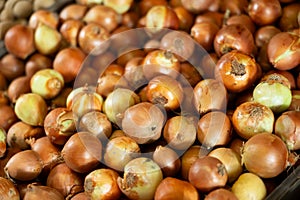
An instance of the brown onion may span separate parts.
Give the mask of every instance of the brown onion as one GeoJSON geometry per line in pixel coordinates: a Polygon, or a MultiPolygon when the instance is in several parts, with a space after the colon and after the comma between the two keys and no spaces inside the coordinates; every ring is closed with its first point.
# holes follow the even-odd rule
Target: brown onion
{"type": "Polygon", "coordinates": [[[0,127],[1,127],[6,131],[8,131],[11,126],[16,122],[18,121],[18,115],[16,115],[16,114],[13,107],[8,105],[0,105],[0,117],[1,115],[0,122],[0,127]]]}
{"type": "Polygon", "coordinates": [[[4,39],[5,46],[8,51],[9,52],[18,57],[22,59],[25,59],[35,51],[34,38],[34,30],[30,27],[26,25],[18,24],[10,28],[6,33],[4,39]]]}
{"type": "Polygon", "coordinates": [[[232,122],[234,129],[238,135],[242,137],[243,138],[248,139],[253,136],[264,132],[272,133],[275,120],[274,115],[271,109],[264,105],[257,102],[245,102],[238,106],[235,110],[232,117],[232,122]]]}
{"type": "Polygon", "coordinates": [[[20,76],[15,79],[10,83],[8,88],[7,91],[7,95],[12,103],[15,103],[18,97],[22,95],[23,94],[31,92],[30,85],[30,77],[28,76],[20,76]]]}
{"type": "Polygon", "coordinates": [[[168,199],[177,200],[183,200],[181,199],[188,200],[197,200],[199,199],[199,195],[196,189],[193,185],[186,181],[171,177],[167,177],[161,181],[157,188],[155,193],[154,200],[164,200],[168,199]]]}
{"type": "Polygon", "coordinates": [[[119,179],[119,174],[115,171],[111,169],[98,169],[91,172],[85,177],[84,184],[84,190],[88,197],[92,200],[100,199],[102,200],[106,200],[119,199],[122,193],[118,186],[117,181],[118,177],[119,179]]]}
{"type": "Polygon", "coordinates": [[[204,115],[199,119],[197,129],[197,137],[200,142],[207,148],[209,149],[220,145],[227,145],[231,139],[232,129],[231,123],[229,118],[225,113],[217,111],[213,111],[204,115]]]}
{"type": "Polygon", "coordinates": [[[75,122],[73,116],[73,112],[65,108],[60,107],[58,108],[52,109],[46,116],[44,122],[44,129],[46,134],[52,143],[56,144],[61,145],[65,144],[69,137],[75,133],[76,129],[75,122]]]}
{"type": "Polygon", "coordinates": [[[43,172],[47,175],[54,166],[63,161],[63,160],[60,154],[60,149],[52,143],[51,143],[50,139],[46,136],[36,139],[32,138],[33,139],[29,139],[28,143],[30,143],[31,149],[38,153],[44,165],[43,170],[43,172]]]}
{"type": "Polygon", "coordinates": [[[89,6],[80,4],[72,3],[74,4],[67,5],[64,7],[62,9],[59,13],[59,18],[64,21],[71,19],[78,20],[82,20],[88,9],[88,7],[89,6]]]}
{"type": "Polygon", "coordinates": [[[94,135],[92,133],[86,132],[78,132],[71,136],[67,142],[65,144],[61,152],[62,157],[63,156],[64,160],[68,167],[69,167],[76,172],[81,173],[86,173],[96,168],[99,164],[102,158],[102,144],[100,140],[94,135]]]}
{"type": "Polygon", "coordinates": [[[56,165],[50,172],[47,178],[46,184],[47,186],[55,189],[60,192],[63,196],[67,198],[74,195],[79,192],[83,192],[83,180],[81,176],[77,173],[71,170],[65,163],[61,163],[61,164],[56,165]]]}
{"type": "Polygon", "coordinates": [[[0,71],[7,80],[11,81],[16,78],[23,75],[24,73],[25,65],[24,67],[24,62],[19,58],[12,54],[8,53],[1,58],[1,66],[0,71]]]}
{"type": "Polygon", "coordinates": [[[158,139],[161,135],[161,131],[165,122],[166,117],[162,111],[157,105],[147,102],[142,102],[130,107],[125,111],[123,120],[122,121],[122,129],[126,135],[132,138],[139,144],[149,143],[154,141],[158,139]]]}
{"type": "Polygon", "coordinates": [[[218,159],[213,157],[207,156],[203,156],[205,157],[199,158],[192,164],[192,165],[189,171],[189,177],[188,175],[189,182],[193,185],[200,191],[204,192],[208,192],[216,188],[225,186],[227,182],[228,178],[228,177],[224,164],[218,159]]]}
{"type": "Polygon", "coordinates": [[[255,32],[256,28],[254,23],[250,17],[248,17],[250,16],[245,14],[242,14],[238,15],[234,15],[230,17],[226,20],[226,25],[235,24],[241,24],[247,27],[252,34],[255,32]]]}
{"type": "Polygon", "coordinates": [[[31,184],[29,186],[28,184],[27,190],[24,196],[23,200],[32,200],[39,199],[42,197],[46,199],[53,200],[64,200],[64,196],[58,191],[55,189],[51,187],[41,185],[31,184]]]}
{"type": "Polygon", "coordinates": [[[169,146],[175,149],[181,150],[185,150],[189,148],[195,141],[196,137],[196,126],[192,118],[189,118],[181,115],[179,116],[175,116],[167,120],[163,131],[163,136],[169,146]]]}
{"type": "Polygon", "coordinates": [[[0,189],[0,193],[1,199],[6,200],[20,200],[20,195],[18,190],[14,184],[13,182],[8,179],[1,177],[0,178],[0,185],[1,185],[0,189]]]}
{"type": "Polygon", "coordinates": [[[247,170],[258,175],[263,178],[270,178],[275,177],[285,170],[288,164],[288,150],[284,142],[277,136],[273,134],[269,133],[262,133],[254,136],[247,140],[243,148],[242,160],[247,170]]]}
{"type": "Polygon", "coordinates": [[[92,111],[85,114],[80,118],[78,130],[81,131],[85,131],[90,132],[96,135],[98,139],[102,140],[103,141],[107,140],[107,138],[109,138],[112,132],[112,125],[111,123],[105,114],[99,111],[92,111]]]}
{"type": "Polygon", "coordinates": [[[227,200],[238,200],[238,199],[234,193],[228,189],[223,188],[219,188],[217,189],[216,189],[210,192],[205,196],[204,200],[223,200],[225,198],[227,200]]]}
{"type": "Polygon", "coordinates": [[[289,150],[296,150],[300,149],[300,137],[299,133],[300,123],[299,118],[300,120],[300,111],[288,111],[283,113],[276,119],[275,124],[275,131],[274,129],[275,134],[279,136],[286,144],[289,150]]]}
{"type": "Polygon", "coordinates": [[[7,136],[7,144],[11,147],[16,148],[20,148],[21,150],[28,149],[30,146],[27,141],[27,140],[40,138],[40,137],[44,136],[44,131],[42,127],[35,127],[27,124],[21,121],[19,121],[15,123],[8,129],[7,136]]]}
{"type": "Polygon", "coordinates": [[[253,36],[249,29],[244,26],[245,25],[239,24],[232,24],[223,27],[218,31],[214,39],[214,49],[216,53],[219,57],[224,54],[229,52],[234,49],[238,50],[246,54],[251,55],[255,49],[255,45],[253,36]]]}
{"type": "Polygon", "coordinates": [[[29,181],[34,179],[38,177],[42,171],[43,167],[43,163],[41,159],[40,158],[39,154],[32,150],[26,150],[17,153],[10,158],[6,165],[4,169],[8,177],[18,180],[23,181],[29,181]]]}
{"type": "Polygon", "coordinates": [[[226,109],[227,103],[227,93],[226,89],[222,83],[214,79],[204,79],[199,82],[194,88],[194,100],[195,106],[198,112],[201,114],[207,113],[207,112],[215,110],[222,110],[226,109]]]}
{"type": "Polygon", "coordinates": [[[164,176],[167,177],[171,176],[175,176],[179,171],[181,166],[181,160],[179,159],[179,155],[172,149],[166,146],[163,146],[159,145],[159,147],[158,145],[153,153],[153,160],[160,166],[164,176]]]}
{"type": "Polygon", "coordinates": [[[210,156],[211,156],[216,158],[220,160],[224,165],[228,175],[228,181],[231,183],[237,179],[240,175],[242,173],[243,169],[241,162],[241,158],[238,153],[231,149],[229,148],[221,147],[213,150],[207,155],[210,156]]]}
{"type": "Polygon", "coordinates": [[[147,88],[147,95],[148,101],[149,101],[154,104],[157,104],[164,107],[165,109],[170,110],[174,110],[180,107],[184,96],[183,95],[183,90],[181,84],[177,81],[169,76],[164,75],[160,75],[153,78],[149,81],[147,88]]]}
{"type": "Polygon", "coordinates": [[[273,23],[280,17],[282,13],[282,9],[279,1],[277,0],[251,0],[248,7],[248,13],[252,20],[257,24],[261,26],[264,25],[269,25],[273,23]]]}

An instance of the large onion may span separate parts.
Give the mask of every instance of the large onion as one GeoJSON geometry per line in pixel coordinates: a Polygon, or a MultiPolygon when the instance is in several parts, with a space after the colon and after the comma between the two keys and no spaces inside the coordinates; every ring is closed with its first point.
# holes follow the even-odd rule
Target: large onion
{"type": "Polygon", "coordinates": [[[247,170],[263,178],[270,178],[275,177],[285,170],[287,166],[288,162],[288,150],[284,142],[277,136],[273,134],[269,133],[262,133],[254,136],[249,139],[245,144],[243,148],[242,158],[242,162],[245,166],[247,170]]]}

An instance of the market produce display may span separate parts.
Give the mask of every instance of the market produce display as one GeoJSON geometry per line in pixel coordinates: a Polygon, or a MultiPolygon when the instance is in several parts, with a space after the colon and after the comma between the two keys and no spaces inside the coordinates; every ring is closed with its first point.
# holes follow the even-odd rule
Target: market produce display
{"type": "Polygon", "coordinates": [[[0,0],[0,194],[0,200],[33,200],[37,199],[70,200],[216,200],[220,199],[241,200],[256,200],[265,199],[277,189],[286,178],[292,175],[299,165],[300,130],[300,3],[296,0],[47,0],[0,0]]]}

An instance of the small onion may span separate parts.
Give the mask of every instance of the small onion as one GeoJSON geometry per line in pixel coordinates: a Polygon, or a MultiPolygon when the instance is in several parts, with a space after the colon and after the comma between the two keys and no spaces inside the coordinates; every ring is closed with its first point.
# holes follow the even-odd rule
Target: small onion
{"type": "Polygon", "coordinates": [[[266,197],[267,193],[266,187],[262,179],[258,176],[252,173],[243,173],[243,174],[239,176],[239,177],[234,183],[232,187],[232,191],[238,199],[247,200],[259,199],[263,199],[266,197]]]}
{"type": "Polygon", "coordinates": [[[145,157],[141,157],[131,160],[124,168],[124,173],[123,178],[118,177],[117,181],[118,185],[121,190],[128,198],[133,199],[153,199],[156,189],[161,181],[163,180],[163,175],[161,170],[157,163],[150,159],[145,157]]]}
{"type": "Polygon", "coordinates": [[[245,102],[238,106],[234,111],[232,118],[232,122],[234,129],[238,135],[242,137],[243,138],[248,139],[253,136],[260,133],[265,132],[267,132],[272,133],[275,119],[274,115],[271,109],[264,105],[256,102],[245,102]]]}
{"type": "Polygon", "coordinates": [[[242,158],[242,162],[245,166],[247,170],[258,175],[263,178],[270,178],[275,177],[285,170],[288,165],[288,150],[284,142],[277,136],[273,134],[269,133],[262,133],[254,136],[247,140],[243,148],[242,158]]]}
{"type": "Polygon", "coordinates": [[[140,148],[136,142],[132,139],[130,137],[124,136],[121,136],[110,139],[106,146],[104,157],[104,161],[107,166],[118,171],[122,171],[123,170],[125,165],[131,160],[139,156],[140,152],[140,148]]]}
{"type": "Polygon", "coordinates": [[[37,200],[43,198],[51,200],[64,200],[64,196],[58,191],[55,189],[51,187],[39,185],[31,184],[29,186],[28,184],[27,190],[24,196],[23,200],[37,200]]]}
{"type": "Polygon", "coordinates": [[[6,179],[2,177],[0,177],[0,186],[1,184],[0,191],[0,195],[2,200],[20,200],[20,195],[18,190],[13,183],[13,182],[8,179],[6,179]]]}
{"type": "Polygon", "coordinates": [[[231,200],[238,200],[237,196],[231,191],[227,189],[223,188],[218,188],[220,189],[216,189],[212,191],[205,196],[204,200],[224,200],[222,199],[231,200]]]}
{"type": "Polygon", "coordinates": [[[142,102],[130,107],[125,111],[123,120],[122,121],[122,128],[126,135],[132,138],[139,144],[149,143],[154,141],[158,139],[161,135],[161,133],[166,117],[162,111],[157,105],[147,102],[142,102]]]}
{"type": "Polygon", "coordinates": [[[81,176],[77,173],[70,169],[65,163],[63,163],[56,165],[50,172],[46,182],[48,187],[54,188],[58,190],[65,197],[73,196],[75,194],[79,192],[83,191],[83,180],[81,176]]]}
{"type": "Polygon", "coordinates": [[[283,113],[276,119],[275,126],[275,134],[279,136],[286,143],[289,150],[296,150],[300,149],[300,111],[288,111],[283,113]]]}
{"type": "Polygon", "coordinates": [[[266,82],[261,82],[257,85],[256,85],[253,91],[253,95],[254,101],[262,104],[269,107],[273,112],[278,113],[282,112],[288,109],[291,103],[292,99],[292,93],[290,88],[283,84],[278,82],[272,82],[274,83],[266,82]]]}
{"type": "Polygon", "coordinates": [[[221,147],[219,148],[217,148],[211,151],[208,155],[216,158],[220,160],[224,165],[228,175],[228,181],[231,182],[235,181],[241,173],[242,173],[243,169],[241,162],[241,157],[233,150],[229,148],[221,147]]]}
{"type": "Polygon", "coordinates": [[[225,186],[227,182],[228,178],[228,177],[224,164],[218,159],[213,157],[207,156],[203,156],[205,157],[198,158],[192,165],[189,171],[189,177],[188,175],[189,182],[193,185],[200,191],[204,192],[208,192],[216,188],[225,186]]]}
{"type": "Polygon", "coordinates": [[[85,177],[84,184],[84,190],[88,197],[92,200],[99,200],[97,199],[105,200],[109,200],[118,199],[121,195],[121,191],[118,186],[117,181],[119,174],[115,171],[111,169],[98,169],[91,172],[85,177]]]}
{"type": "Polygon", "coordinates": [[[80,119],[79,124],[79,128],[78,126],[79,131],[87,131],[92,133],[96,135],[98,139],[104,141],[111,136],[112,130],[112,124],[109,120],[105,114],[99,111],[92,111],[83,115],[80,119]]]}
{"type": "Polygon", "coordinates": [[[43,163],[41,159],[40,158],[39,154],[32,150],[26,150],[17,153],[10,158],[6,165],[4,169],[8,176],[14,179],[22,181],[29,181],[34,179],[37,178],[42,171],[43,167],[43,163]]]}
{"type": "Polygon", "coordinates": [[[81,173],[85,173],[90,171],[97,167],[100,162],[102,158],[102,144],[100,140],[94,135],[92,133],[86,132],[78,132],[71,136],[65,144],[61,152],[62,157],[63,156],[64,160],[68,167],[69,167],[76,172],[81,173]]]}
{"type": "Polygon", "coordinates": [[[179,171],[181,166],[181,160],[179,159],[179,155],[172,149],[166,146],[163,146],[159,145],[159,147],[158,145],[153,153],[153,160],[160,166],[164,176],[167,177],[171,176],[175,176],[179,171]]]}
{"type": "Polygon", "coordinates": [[[181,150],[185,150],[187,149],[195,142],[197,133],[196,126],[192,119],[181,115],[179,116],[175,116],[167,120],[163,131],[163,136],[169,146],[175,149],[181,150]]]}
{"type": "Polygon", "coordinates": [[[154,200],[164,200],[168,199],[177,200],[183,200],[181,199],[188,200],[198,200],[199,196],[198,192],[194,186],[188,182],[175,178],[169,177],[167,177],[161,181],[157,188],[155,193],[154,200]]]}
{"type": "Polygon", "coordinates": [[[126,109],[140,102],[140,100],[137,94],[131,90],[123,88],[117,88],[108,95],[103,104],[103,111],[111,122],[115,123],[120,126],[121,126],[122,117],[126,109]]]}

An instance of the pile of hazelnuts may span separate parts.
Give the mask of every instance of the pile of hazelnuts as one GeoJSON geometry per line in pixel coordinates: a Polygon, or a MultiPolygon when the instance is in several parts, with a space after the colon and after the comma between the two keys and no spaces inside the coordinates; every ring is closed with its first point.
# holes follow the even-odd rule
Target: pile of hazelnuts
{"type": "Polygon", "coordinates": [[[12,16],[11,23],[3,29],[0,65],[0,198],[4,200],[34,200],[39,198],[58,200],[115,200],[119,199],[142,200],[197,200],[228,199],[232,200],[265,199],[280,188],[283,180],[292,175],[299,164],[300,132],[300,3],[296,0],[73,0],[57,1],[9,0],[5,6],[13,11],[2,11],[1,18],[12,16]],[[14,11],[21,8],[21,2],[29,8],[21,13],[14,11]],[[21,24],[16,18],[23,13],[21,24]]]}

